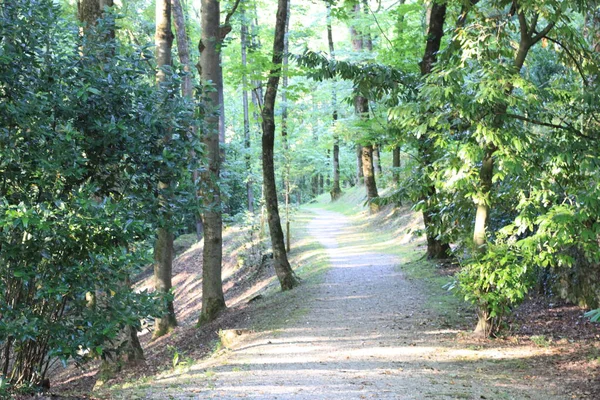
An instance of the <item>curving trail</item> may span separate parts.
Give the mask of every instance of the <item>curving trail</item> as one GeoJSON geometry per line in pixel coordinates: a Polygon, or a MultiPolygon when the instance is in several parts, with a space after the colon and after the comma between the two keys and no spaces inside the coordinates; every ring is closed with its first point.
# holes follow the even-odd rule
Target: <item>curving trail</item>
{"type": "Polygon", "coordinates": [[[506,369],[511,362],[527,358],[522,349],[465,349],[454,341],[455,333],[440,329],[435,320],[426,313],[424,295],[416,283],[406,280],[397,268],[400,261],[393,256],[372,251],[368,246],[360,246],[361,231],[343,215],[325,210],[315,210],[307,231],[324,246],[331,267],[321,282],[301,286],[302,295],[290,298],[308,311],[288,324],[284,329],[264,334],[249,335],[229,353],[193,367],[182,376],[163,379],[161,390],[146,395],[153,398],[278,399],[551,399],[565,398],[554,394],[555,386],[525,380],[521,371],[511,372],[506,369]]]}

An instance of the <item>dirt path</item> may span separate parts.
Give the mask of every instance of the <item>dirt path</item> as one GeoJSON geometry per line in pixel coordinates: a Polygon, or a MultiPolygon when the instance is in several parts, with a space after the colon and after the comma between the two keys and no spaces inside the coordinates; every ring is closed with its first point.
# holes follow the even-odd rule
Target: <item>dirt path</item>
{"type": "MultiPolygon", "coordinates": [[[[292,321],[283,330],[248,336],[229,353],[193,367],[184,374],[163,378],[161,392],[166,398],[339,399],[553,399],[567,398],[554,394],[558,389],[549,383],[527,377],[528,370],[520,367],[531,355],[521,348],[511,349],[462,348],[454,341],[455,333],[438,329],[436,320],[423,309],[424,298],[418,283],[406,280],[397,267],[400,261],[389,255],[378,254],[360,246],[348,246],[346,238],[361,235],[344,215],[317,209],[307,231],[324,246],[331,266],[321,283],[302,285],[299,307],[307,307],[309,311],[292,321]]],[[[149,397],[162,398],[157,392],[149,397]]]]}

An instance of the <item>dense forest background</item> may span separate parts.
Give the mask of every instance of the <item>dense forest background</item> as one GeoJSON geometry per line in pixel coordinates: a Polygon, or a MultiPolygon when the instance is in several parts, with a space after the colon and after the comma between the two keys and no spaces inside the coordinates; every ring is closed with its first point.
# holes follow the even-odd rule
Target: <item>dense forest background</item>
{"type": "MultiPolygon", "coordinates": [[[[410,203],[423,215],[427,257],[461,266],[452,289],[475,305],[479,319],[475,332],[486,337],[501,331],[504,317],[531,291],[557,296],[593,310],[600,306],[600,241],[599,112],[600,10],[595,0],[449,0],[445,1],[399,0],[291,1],[283,0],[187,1],[37,0],[0,1],[0,393],[42,386],[53,360],[86,360],[124,354],[133,359],[144,356],[136,333],[150,322],[156,338],[176,326],[171,275],[174,237],[193,232],[204,244],[201,326],[226,309],[221,278],[223,224],[268,225],[276,274],[284,291],[300,284],[288,260],[290,211],[326,192],[334,202],[346,188],[364,184],[371,213],[388,204],[410,203]],[[131,282],[149,264],[154,264],[155,291],[132,291],[131,282]]],[[[592,310],[587,316],[598,321],[600,313],[592,310]]]]}

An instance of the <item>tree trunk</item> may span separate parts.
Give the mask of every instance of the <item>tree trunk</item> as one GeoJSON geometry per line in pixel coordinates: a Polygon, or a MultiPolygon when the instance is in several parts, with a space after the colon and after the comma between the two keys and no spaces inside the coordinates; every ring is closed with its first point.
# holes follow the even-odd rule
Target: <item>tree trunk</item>
{"type": "MultiPolygon", "coordinates": [[[[167,295],[172,288],[172,284],[171,280],[172,276],[173,240],[173,236],[166,227],[157,229],[157,238],[154,250],[154,285],[157,292],[167,295]]],[[[166,304],[166,309],[162,317],[155,320],[155,328],[153,336],[156,338],[165,334],[177,326],[174,308],[173,301],[169,300],[166,304]]]]}
{"type": "MultiPolygon", "coordinates": [[[[439,228],[433,216],[439,213],[436,195],[436,189],[433,182],[428,181],[424,190],[426,194],[420,198],[424,205],[422,212],[427,240],[427,259],[445,259],[449,257],[450,248],[449,244],[439,239],[436,232],[439,228]]],[[[442,38],[446,14],[446,4],[433,2],[428,10],[428,24],[426,48],[422,59],[420,63],[421,75],[426,77],[431,71],[434,64],[437,60],[437,53],[439,52],[442,38]]],[[[418,142],[418,152],[420,157],[423,170],[423,174],[427,176],[427,172],[432,166],[433,151],[426,137],[424,135],[418,142]]]]}
{"type": "Polygon", "coordinates": [[[248,86],[248,80],[246,71],[247,65],[248,24],[247,26],[245,7],[245,0],[241,10],[241,55],[243,72],[242,75],[242,97],[244,124],[244,144],[246,152],[246,166],[248,177],[246,184],[247,198],[247,207],[249,212],[254,214],[254,195],[253,186],[251,156],[250,154],[251,146],[249,109],[248,86]]]}
{"type": "Polygon", "coordinates": [[[486,230],[490,209],[490,195],[492,183],[494,164],[493,154],[495,151],[495,146],[489,146],[486,150],[482,163],[479,176],[480,180],[480,189],[483,196],[476,201],[476,216],[473,239],[476,249],[480,251],[484,251],[487,240],[486,235],[486,230]]]}
{"type": "Polygon", "coordinates": [[[473,333],[477,337],[486,338],[490,336],[494,329],[493,319],[490,317],[490,313],[487,306],[480,306],[477,311],[478,321],[477,325],[473,333]]]}
{"type": "MultiPolygon", "coordinates": [[[[491,197],[492,181],[494,169],[494,155],[497,150],[496,144],[492,142],[487,142],[484,147],[484,157],[483,157],[479,175],[480,179],[479,191],[476,202],[476,217],[474,229],[473,240],[477,250],[483,253],[486,249],[486,233],[491,207],[491,197]]],[[[523,66],[529,51],[531,47],[539,41],[549,31],[553,28],[554,23],[549,23],[544,29],[539,32],[536,31],[536,26],[529,27],[524,14],[522,10],[517,10],[518,17],[521,34],[519,45],[514,61],[514,68],[516,73],[519,74],[523,66]]],[[[507,111],[506,103],[497,105],[495,112],[496,116],[492,124],[494,129],[501,130],[504,124],[502,117],[507,111]]],[[[513,82],[508,82],[505,91],[505,97],[510,96],[514,89],[513,82]]],[[[537,17],[533,17],[535,26],[537,23],[537,17]]]]}
{"type": "MultiPolygon", "coordinates": [[[[85,24],[86,29],[96,25],[98,19],[101,18],[105,7],[112,7],[114,4],[113,0],[80,0],[77,2],[78,10],[78,19],[85,24]]],[[[112,36],[114,39],[114,32],[112,32],[112,36]]]]}
{"type": "Polygon", "coordinates": [[[400,174],[399,169],[401,165],[400,162],[400,147],[395,147],[393,150],[393,162],[392,160],[393,176],[394,182],[399,185],[400,178],[400,174]]]}
{"type": "MultiPolygon", "coordinates": [[[[252,101],[255,109],[254,114],[258,129],[262,129],[260,118],[260,114],[262,111],[263,90],[262,81],[260,79],[251,81],[252,87],[252,101]]],[[[260,51],[262,45],[260,40],[258,28],[257,7],[256,1],[253,2],[254,8],[253,18],[251,18],[251,25],[250,27],[252,51],[260,51]]]]}
{"type": "Polygon", "coordinates": [[[298,285],[299,282],[288,261],[279,214],[274,168],[274,150],[275,128],[274,109],[281,70],[284,46],[285,27],[288,11],[288,0],[278,0],[272,62],[273,68],[270,72],[262,112],[262,126],[263,130],[262,141],[262,157],[265,200],[268,216],[268,222],[274,257],[275,270],[281,286],[282,290],[288,290],[298,285]]]}
{"type": "Polygon", "coordinates": [[[291,245],[290,204],[290,182],[291,156],[289,152],[288,137],[288,129],[287,122],[288,116],[287,93],[288,84],[289,44],[289,24],[291,5],[291,0],[288,0],[287,9],[287,15],[285,25],[284,48],[283,53],[282,76],[282,135],[284,151],[284,168],[283,173],[284,177],[283,181],[285,204],[286,226],[286,248],[287,252],[291,251],[291,245]]]}
{"type": "Polygon", "coordinates": [[[362,161],[362,147],[359,143],[356,146],[357,173],[356,176],[358,186],[364,184],[363,164],[362,161]]]}
{"type": "MultiPolygon", "coordinates": [[[[185,74],[182,78],[181,90],[184,97],[191,101],[193,100],[193,92],[192,73],[189,48],[189,42],[186,30],[184,14],[180,0],[171,0],[173,20],[175,27],[178,52],[180,62],[183,67],[185,74]]],[[[201,216],[195,212],[195,219],[196,235],[199,242],[202,238],[203,232],[203,228],[201,216]]],[[[198,183],[199,176],[198,169],[194,168],[192,175],[195,201],[199,202],[199,196],[196,188],[198,183]]],[[[196,165],[197,161],[195,151],[191,150],[190,155],[192,161],[192,165],[196,165]]],[[[195,126],[192,130],[192,135],[198,135],[195,126]]]]}
{"type": "Polygon", "coordinates": [[[378,197],[378,193],[374,174],[373,163],[373,149],[372,145],[362,146],[362,162],[363,166],[364,180],[367,192],[367,199],[369,203],[370,212],[374,213],[379,211],[379,206],[371,201],[378,197]]]}
{"type": "MultiPolygon", "coordinates": [[[[331,201],[335,201],[340,197],[342,193],[340,185],[339,145],[339,136],[336,130],[336,124],[338,119],[337,102],[337,93],[335,87],[332,90],[332,98],[331,102],[332,110],[333,142],[333,184],[330,193],[331,201]]],[[[335,61],[335,52],[332,31],[332,25],[331,4],[328,0],[326,3],[327,7],[327,33],[330,58],[335,61]]]]}
{"type": "MultiPolygon", "coordinates": [[[[495,143],[488,141],[484,146],[484,154],[481,165],[479,177],[479,191],[476,201],[476,216],[473,239],[477,252],[486,252],[487,236],[486,232],[491,209],[492,189],[492,183],[494,168],[494,155],[498,148],[495,143]]],[[[523,10],[516,9],[520,30],[520,42],[514,61],[514,68],[516,75],[520,73],[530,49],[555,26],[551,21],[545,28],[538,31],[536,26],[538,21],[537,15],[532,18],[531,25],[527,21],[523,10]]],[[[478,310],[478,324],[474,333],[488,336],[494,327],[490,318],[491,311],[487,305],[481,305],[478,310]]],[[[492,125],[495,130],[502,130],[504,123],[503,116],[506,112],[508,107],[506,103],[497,104],[492,125]]],[[[505,97],[509,97],[515,89],[512,81],[506,84],[505,97]]]]}
{"type": "Polygon", "coordinates": [[[218,88],[220,84],[220,57],[219,52],[221,40],[220,19],[220,5],[218,0],[201,0],[201,26],[202,30],[200,47],[201,51],[199,66],[202,86],[215,85],[211,90],[205,90],[204,95],[206,99],[205,107],[204,130],[202,134],[202,140],[205,146],[208,166],[202,174],[202,198],[205,209],[203,216],[204,228],[204,236],[202,282],[202,308],[198,324],[214,320],[219,312],[226,308],[222,285],[222,214],[219,182],[220,168],[219,124],[220,104],[218,88]]]}
{"type": "MultiPolygon", "coordinates": [[[[169,214],[167,213],[161,227],[157,231],[157,238],[154,250],[154,275],[156,291],[163,294],[168,294],[172,287],[171,277],[172,273],[173,245],[173,235],[171,231],[169,214]]],[[[173,37],[171,29],[171,5],[169,0],[156,0],[156,28],[155,39],[156,45],[157,81],[160,87],[167,78],[162,68],[171,65],[172,61],[171,56],[173,37]]],[[[164,316],[156,319],[154,337],[158,337],[167,333],[177,325],[174,309],[173,302],[169,299],[164,316]]],[[[161,205],[168,206],[170,201],[163,193],[169,190],[170,182],[162,181],[158,185],[161,205]]],[[[170,132],[164,132],[165,142],[170,141],[170,132]]]]}
{"type": "Polygon", "coordinates": [[[375,144],[373,146],[373,158],[374,172],[379,175],[383,174],[382,173],[382,170],[380,158],[380,149],[379,145],[375,144]]]}
{"type": "Polygon", "coordinates": [[[319,174],[314,174],[311,178],[311,191],[313,195],[313,197],[317,197],[319,194],[319,174]]]}
{"type": "MultiPolygon", "coordinates": [[[[369,202],[371,212],[377,212],[379,207],[371,201],[378,196],[373,165],[373,144],[366,144],[361,147],[360,154],[362,173],[367,193],[367,201],[369,202]]],[[[362,52],[364,48],[372,52],[372,42],[369,35],[360,34],[355,27],[352,25],[350,30],[353,49],[356,52],[362,52]]],[[[355,112],[362,120],[369,120],[369,100],[356,92],[354,99],[355,112]]],[[[355,3],[353,11],[356,16],[360,15],[361,11],[360,3],[355,3]]],[[[368,10],[365,7],[365,12],[368,10]]]]}

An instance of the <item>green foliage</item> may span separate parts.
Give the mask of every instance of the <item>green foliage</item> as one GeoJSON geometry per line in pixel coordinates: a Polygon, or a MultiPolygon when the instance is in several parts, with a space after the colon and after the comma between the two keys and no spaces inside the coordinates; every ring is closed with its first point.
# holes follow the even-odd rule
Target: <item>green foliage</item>
{"type": "Polygon", "coordinates": [[[488,315],[492,322],[493,329],[498,329],[502,317],[509,313],[512,307],[522,301],[534,281],[533,269],[528,259],[522,256],[518,250],[508,245],[490,245],[485,253],[463,262],[457,281],[450,285],[448,289],[455,290],[467,301],[473,304],[480,309],[487,311],[488,315]]]}
{"type": "Polygon", "coordinates": [[[337,77],[348,80],[353,81],[355,92],[371,100],[380,99],[388,94],[395,101],[397,97],[396,93],[403,90],[405,97],[412,89],[411,87],[414,82],[414,77],[403,72],[386,65],[373,63],[361,64],[344,61],[338,61],[329,59],[324,55],[307,50],[301,55],[293,57],[299,64],[307,69],[307,75],[316,81],[320,81],[337,77]]]}
{"type": "Polygon", "coordinates": [[[175,369],[178,367],[181,368],[185,368],[193,363],[193,359],[185,354],[185,352],[181,351],[176,347],[172,345],[167,345],[167,350],[173,354],[172,359],[172,368],[175,369]]]}
{"type": "MultiPolygon", "coordinates": [[[[174,202],[160,203],[156,183],[160,180],[187,181],[187,155],[193,143],[187,138],[192,108],[172,95],[176,87],[174,80],[158,90],[154,83],[154,72],[148,63],[151,56],[146,48],[129,47],[108,38],[115,21],[111,15],[99,24],[95,30],[80,38],[77,26],[63,19],[60,8],[52,1],[20,0],[3,4],[0,13],[0,171],[0,327],[1,365],[9,364],[9,370],[3,381],[19,386],[41,383],[53,359],[84,361],[91,357],[113,358],[126,344],[119,336],[125,327],[139,328],[141,319],[159,315],[163,300],[144,293],[133,293],[129,286],[129,277],[151,261],[148,243],[155,229],[166,220],[165,215],[177,215],[192,202],[181,186],[171,184],[174,202]]],[[[170,218],[175,227],[178,218],[170,218]]]]}
{"type": "Polygon", "coordinates": [[[591,320],[589,321],[595,322],[597,322],[596,323],[600,321],[600,309],[596,309],[586,312],[585,316],[591,320]]]}

